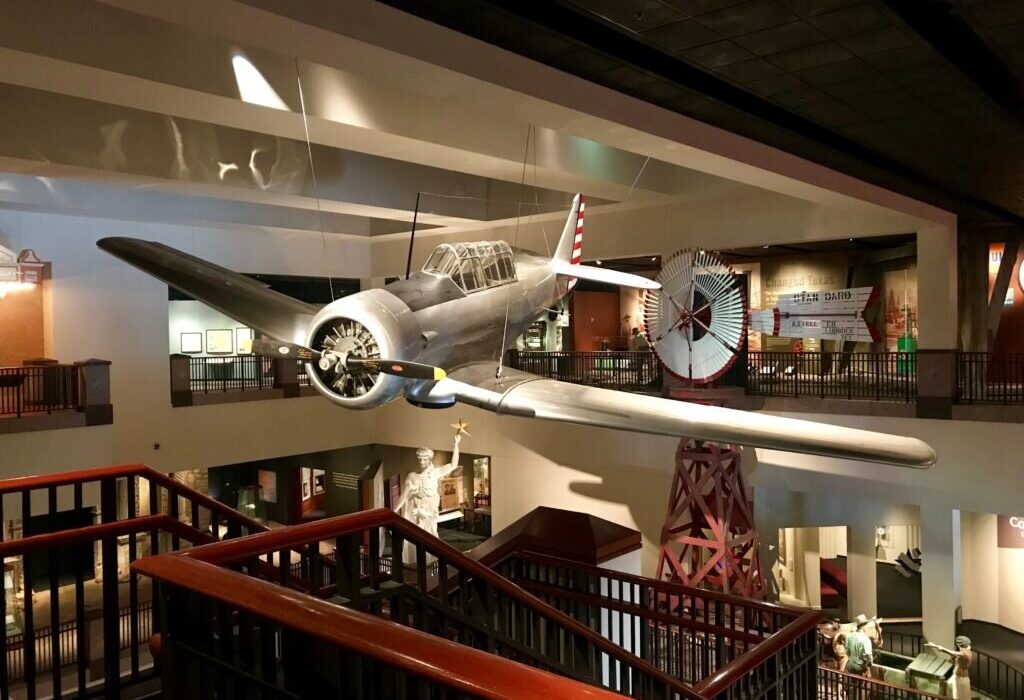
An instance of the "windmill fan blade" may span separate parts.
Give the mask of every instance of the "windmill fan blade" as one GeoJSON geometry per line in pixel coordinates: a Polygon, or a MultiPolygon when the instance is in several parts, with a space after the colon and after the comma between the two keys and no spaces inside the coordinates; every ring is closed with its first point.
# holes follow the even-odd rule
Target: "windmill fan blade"
{"type": "Polygon", "coordinates": [[[310,361],[319,358],[322,354],[315,350],[293,343],[286,342],[263,338],[252,340],[252,353],[267,356],[273,356],[290,357],[297,360],[310,361]]]}
{"type": "Polygon", "coordinates": [[[350,357],[345,360],[346,367],[351,371],[358,370],[369,372],[377,372],[410,379],[439,381],[447,377],[446,373],[443,369],[420,363],[395,360],[358,358],[350,357]]]}

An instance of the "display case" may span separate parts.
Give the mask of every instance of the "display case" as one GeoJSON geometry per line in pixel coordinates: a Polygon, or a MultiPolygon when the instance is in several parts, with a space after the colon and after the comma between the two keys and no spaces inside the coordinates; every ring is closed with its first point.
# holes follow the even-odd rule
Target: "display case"
{"type": "Polygon", "coordinates": [[[5,619],[6,633],[8,636],[20,634],[22,631],[20,608],[16,601],[15,592],[15,582],[14,565],[5,563],[3,575],[5,606],[5,619]]]}

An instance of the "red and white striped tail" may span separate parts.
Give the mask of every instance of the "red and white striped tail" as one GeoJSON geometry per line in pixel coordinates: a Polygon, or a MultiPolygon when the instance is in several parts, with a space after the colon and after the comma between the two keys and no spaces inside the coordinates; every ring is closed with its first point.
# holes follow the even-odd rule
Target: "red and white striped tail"
{"type": "MultiPolygon", "coordinates": [[[[584,195],[579,194],[579,202],[573,246],[570,261],[571,265],[577,265],[581,264],[585,202],[584,195]]],[[[572,292],[577,282],[577,278],[573,278],[568,281],[567,290],[572,292]]]]}

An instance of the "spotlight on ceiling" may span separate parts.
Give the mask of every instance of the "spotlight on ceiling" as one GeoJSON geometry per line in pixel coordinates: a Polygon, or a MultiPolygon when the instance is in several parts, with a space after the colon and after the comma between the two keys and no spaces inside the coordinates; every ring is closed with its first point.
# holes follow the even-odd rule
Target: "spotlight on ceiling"
{"type": "Polygon", "coordinates": [[[595,263],[597,265],[602,265],[602,261],[600,260],[596,260],[595,263]]]}
{"type": "Polygon", "coordinates": [[[763,249],[769,249],[770,247],[771,246],[767,244],[762,246],[763,249]]]}

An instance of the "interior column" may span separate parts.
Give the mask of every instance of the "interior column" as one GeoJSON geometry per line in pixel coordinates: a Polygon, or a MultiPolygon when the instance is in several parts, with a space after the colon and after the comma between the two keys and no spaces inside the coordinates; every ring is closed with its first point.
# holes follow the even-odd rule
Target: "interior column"
{"type": "Polygon", "coordinates": [[[847,565],[848,591],[847,604],[848,620],[852,620],[856,615],[861,614],[871,617],[877,614],[877,572],[875,550],[875,527],[859,524],[848,528],[847,537],[847,565]]]}
{"type": "Polygon", "coordinates": [[[917,416],[921,418],[951,419],[953,402],[956,395],[956,351],[958,344],[958,331],[957,230],[955,226],[935,226],[917,231],[918,291],[918,383],[917,416]]]}
{"type": "Polygon", "coordinates": [[[955,633],[955,616],[958,605],[959,579],[958,571],[959,555],[957,551],[959,524],[959,512],[946,505],[922,504],[921,509],[922,565],[921,569],[923,630],[926,640],[951,648],[955,633]]]}
{"type": "Polygon", "coordinates": [[[802,594],[811,609],[820,610],[822,606],[821,597],[820,558],[820,533],[818,527],[801,527],[796,530],[796,550],[800,559],[797,564],[797,569],[794,573],[798,580],[803,585],[797,587],[796,593],[798,597],[802,594]]]}

